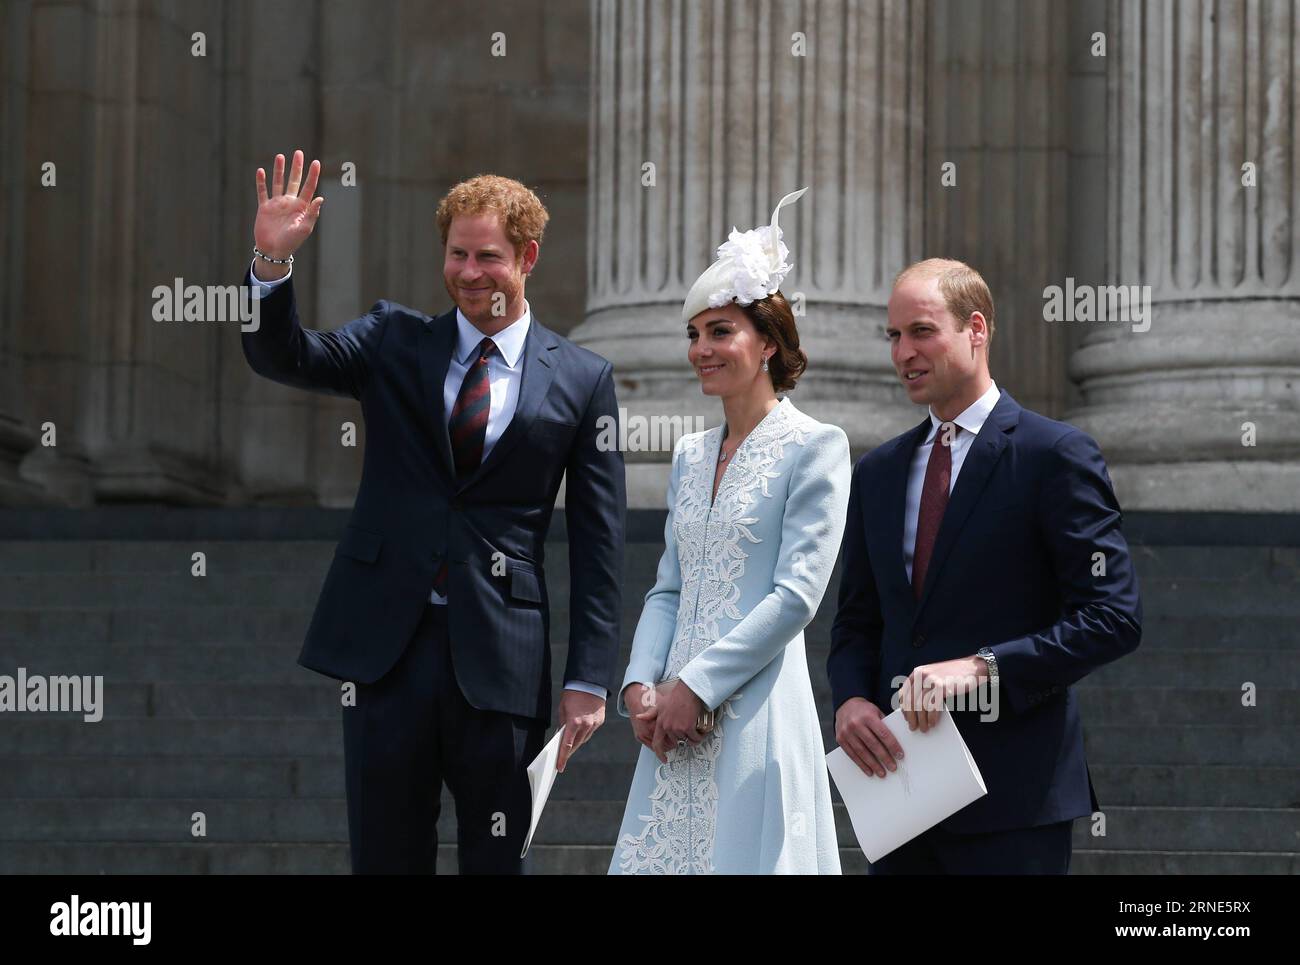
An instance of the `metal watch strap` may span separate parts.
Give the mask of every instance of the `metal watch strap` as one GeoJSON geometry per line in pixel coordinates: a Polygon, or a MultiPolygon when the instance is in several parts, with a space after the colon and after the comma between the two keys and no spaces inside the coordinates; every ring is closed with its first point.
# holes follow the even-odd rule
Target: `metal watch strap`
{"type": "Polygon", "coordinates": [[[988,666],[990,687],[997,687],[999,680],[999,674],[997,662],[995,654],[987,647],[982,647],[977,652],[977,656],[983,658],[988,666]]]}

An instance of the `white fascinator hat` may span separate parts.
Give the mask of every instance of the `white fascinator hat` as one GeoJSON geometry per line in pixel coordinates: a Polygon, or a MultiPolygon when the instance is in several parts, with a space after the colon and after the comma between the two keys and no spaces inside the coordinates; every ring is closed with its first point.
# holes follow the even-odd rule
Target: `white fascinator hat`
{"type": "Polygon", "coordinates": [[[727,241],[717,248],[717,260],[694,282],[684,301],[682,319],[684,323],[708,308],[718,308],[732,301],[743,307],[775,293],[792,266],[787,260],[789,252],[782,240],[782,233],[778,223],[779,212],[783,207],[796,201],[807,191],[806,187],[782,197],[772,214],[770,223],[741,233],[733,226],[727,241]]]}

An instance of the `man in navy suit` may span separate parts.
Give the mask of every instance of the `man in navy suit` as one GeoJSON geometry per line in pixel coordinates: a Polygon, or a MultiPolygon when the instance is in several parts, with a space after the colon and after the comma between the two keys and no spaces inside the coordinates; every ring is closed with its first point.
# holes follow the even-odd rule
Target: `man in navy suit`
{"type": "Polygon", "coordinates": [[[257,373],[290,386],[353,397],[361,403],[367,433],[361,484],[299,657],[301,665],[356,685],[356,704],[343,709],[348,818],[353,873],[434,873],[440,793],[445,780],[455,800],[461,873],[517,873],[532,806],[525,768],[540,751],[551,711],[551,663],[544,543],[561,479],[566,481],[571,626],[559,720],[564,727],[558,767],[603,723],[605,699],[617,671],[625,500],[622,453],[596,440],[618,412],[610,363],[541,326],[524,297],[525,279],[535,266],[548,213],[534,193],[514,180],[485,174],[453,187],[436,214],[445,247],[444,281],[455,308],[435,318],[382,299],[365,315],[330,332],[300,327],[290,274],[293,252],[310,236],[324,200],[313,197],[321,165],[313,160],[304,183],[300,150],[284,187],[284,156],[277,155],[271,192],[259,167],[255,257],[246,282],[260,295],[260,327],[242,336],[245,357],[257,373]]]}
{"type": "Polygon", "coordinates": [[[1082,728],[1072,684],[1097,667],[1134,650],[1140,641],[1141,602],[1116,499],[1099,446],[1082,431],[1027,410],[994,384],[989,373],[989,344],[994,332],[992,296],[980,274],[961,262],[932,258],[909,267],[897,278],[887,309],[892,361],[910,399],[929,408],[925,422],[863,456],[855,466],[842,553],[842,577],[828,665],[836,716],[836,740],[866,773],[888,780],[902,749],[882,721],[895,692],[909,728],[928,731],[945,700],[956,706],[954,720],[984,778],[988,793],[871,866],[872,873],[1067,873],[1073,819],[1098,810],[1084,756],[1082,728]]]}

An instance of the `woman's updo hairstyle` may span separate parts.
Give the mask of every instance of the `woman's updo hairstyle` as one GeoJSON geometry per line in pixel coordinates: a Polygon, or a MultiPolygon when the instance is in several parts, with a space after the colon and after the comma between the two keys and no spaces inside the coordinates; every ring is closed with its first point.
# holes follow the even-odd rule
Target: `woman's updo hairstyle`
{"type": "Polygon", "coordinates": [[[785,392],[791,390],[807,367],[807,355],[799,348],[799,337],[792,310],[785,296],[780,290],[747,306],[737,306],[751,322],[760,336],[771,339],[777,348],[768,360],[769,373],[775,392],[785,392]]]}

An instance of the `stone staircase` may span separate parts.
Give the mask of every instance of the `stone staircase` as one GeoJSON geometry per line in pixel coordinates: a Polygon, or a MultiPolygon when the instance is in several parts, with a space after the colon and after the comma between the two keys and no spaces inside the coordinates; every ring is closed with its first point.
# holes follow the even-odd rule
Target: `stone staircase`
{"type": "MultiPolygon", "coordinates": [[[[10,539],[0,542],[0,673],[104,675],[104,717],[90,724],[78,714],[0,713],[0,873],[345,873],[349,870],[338,684],[296,666],[296,655],[334,546],[333,540],[195,539],[10,539]],[[189,575],[194,550],[207,553],[207,577],[189,575]],[[206,835],[191,835],[196,812],[205,816],[206,835]]],[[[1300,873],[1300,552],[1293,547],[1134,544],[1147,617],[1140,651],[1079,684],[1090,765],[1105,814],[1105,836],[1093,836],[1088,820],[1076,821],[1075,873],[1300,873]],[[1256,684],[1256,707],[1242,706],[1242,684],[1256,684]]],[[[533,873],[603,873],[608,867],[637,750],[626,722],[612,714],[558,782],[529,859],[533,873]]],[[[627,551],[624,658],[658,559],[660,527],[650,519],[627,551]]],[[[807,637],[827,746],[833,746],[824,660],[837,579],[807,637]]],[[[560,538],[548,547],[554,640],[567,639],[567,546],[560,538]]],[[[866,870],[842,807],[836,804],[844,871],[866,870]]],[[[444,797],[441,870],[455,870],[455,806],[444,797]]],[[[565,662],[562,644],[553,655],[557,669],[565,662]]]]}

